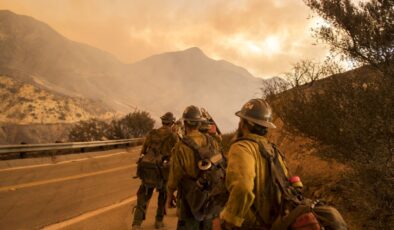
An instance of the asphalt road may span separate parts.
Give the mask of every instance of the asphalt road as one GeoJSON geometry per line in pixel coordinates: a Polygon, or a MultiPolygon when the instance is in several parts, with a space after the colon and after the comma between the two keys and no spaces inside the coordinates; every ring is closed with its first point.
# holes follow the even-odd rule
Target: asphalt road
{"type": "MultiPolygon", "coordinates": [[[[120,149],[102,152],[66,155],[53,158],[39,158],[4,161],[0,161],[0,229],[115,229],[130,229],[132,218],[131,210],[136,201],[136,193],[140,184],[140,180],[131,178],[135,175],[136,164],[139,154],[140,148],[132,148],[128,149],[120,149]]],[[[157,193],[150,203],[147,219],[144,223],[144,229],[153,229],[154,218],[157,199],[157,193]]],[[[165,221],[167,229],[175,229],[176,217],[172,209],[165,221]]]]}

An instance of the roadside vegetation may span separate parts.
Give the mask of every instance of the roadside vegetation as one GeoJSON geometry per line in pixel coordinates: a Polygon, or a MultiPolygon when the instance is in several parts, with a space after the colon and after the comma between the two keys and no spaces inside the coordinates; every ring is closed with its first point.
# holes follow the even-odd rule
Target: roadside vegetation
{"type": "MultiPolygon", "coordinates": [[[[319,16],[326,20],[327,24],[315,29],[314,34],[318,41],[329,45],[331,52],[330,56],[325,62],[321,63],[310,60],[302,60],[294,64],[292,69],[280,76],[287,81],[278,81],[262,87],[264,96],[272,105],[276,114],[283,122],[286,130],[303,135],[331,148],[319,152],[321,158],[334,159],[352,169],[339,180],[324,186],[325,193],[318,196],[336,196],[333,200],[350,219],[351,227],[357,229],[394,229],[394,216],[392,211],[394,207],[394,155],[393,151],[394,139],[394,89],[393,85],[394,79],[394,24],[393,1],[379,0],[362,1],[358,3],[348,0],[305,0],[304,2],[319,16]],[[357,68],[347,72],[335,60],[347,61],[357,68]]],[[[308,187],[316,187],[319,182],[314,178],[304,178],[308,187]]],[[[314,196],[313,190],[306,195],[314,196]]]]}
{"type": "Polygon", "coordinates": [[[154,126],[154,121],[151,117],[149,113],[144,111],[137,111],[128,114],[120,119],[115,118],[110,121],[106,121],[95,119],[90,119],[85,121],[81,121],[74,125],[71,129],[68,136],[69,140],[74,142],[79,141],[92,141],[109,140],[122,139],[135,138],[145,136],[148,132],[152,130],[154,126]]]}

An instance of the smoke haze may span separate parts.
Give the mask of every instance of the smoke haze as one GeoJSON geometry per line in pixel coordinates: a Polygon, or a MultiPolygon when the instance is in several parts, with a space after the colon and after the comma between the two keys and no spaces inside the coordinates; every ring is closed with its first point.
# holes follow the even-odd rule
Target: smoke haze
{"type": "Polygon", "coordinates": [[[101,0],[59,0],[55,1],[39,0],[14,0],[0,3],[0,9],[8,9],[20,14],[28,15],[45,22],[65,36],[73,40],[86,43],[112,53],[123,62],[130,63],[137,61],[152,55],[168,51],[182,50],[191,47],[199,47],[204,50],[207,55],[219,59],[224,59],[244,67],[257,77],[270,77],[288,70],[291,64],[302,58],[315,58],[319,59],[325,56],[327,52],[324,47],[312,45],[314,42],[310,30],[319,20],[308,19],[310,13],[308,8],[301,1],[287,0],[239,0],[197,1],[175,0],[162,1],[144,0],[115,0],[111,1],[101,0]]]}

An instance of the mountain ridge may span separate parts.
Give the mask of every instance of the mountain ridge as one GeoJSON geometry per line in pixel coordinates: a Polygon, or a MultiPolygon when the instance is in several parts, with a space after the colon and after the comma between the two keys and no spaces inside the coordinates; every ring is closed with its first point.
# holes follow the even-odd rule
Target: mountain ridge
{"type": "Polygon", "coordinates": [[[236,119],[233,115],[245,101],[259,94],[262,79],[256,78],[244,68],[223,60],[215,60],[209,57],[199,47],[193,47],[180,51],[175,51],[154,55],[133,63],[123,63],[111,54],[88,45],[70,40],[51,28],[47,25],[31,17],[18,15],[9,11],[0,11],[0,34],[4,34],[0,40],[0,49],[4,51],[0,55],[0,74],[4,74],[69,96],[77,96],[101,101],[116,111],[124,113],[129,112],[137,108],[149,111],[157,120],[164,112],[171,111],[180,115],[185,107],[191,104],[207,108],[217,120],[224,130],[232,130],[236,128],[236,119]]]}

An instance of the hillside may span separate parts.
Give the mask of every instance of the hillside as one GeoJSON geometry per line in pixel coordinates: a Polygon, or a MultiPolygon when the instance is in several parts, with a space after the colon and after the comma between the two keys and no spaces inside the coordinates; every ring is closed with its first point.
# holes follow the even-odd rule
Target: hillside
{"type": "Polygon", "coordinates": [[[0,76],[0,97],[1,101],[0,106],[0,123],[5,124],[42,124],[65,123],[72,123],[81,120],[86,120],[93,117],[108,119],[114,115],[114,111],[99,102],[83,98],[66,96],[51,91],[46,89],[42,89],[31,84],[26,83],[7,76],[0,76]]]}
{"type": "Polygon", "coordinates": [[[136,63],[128,64],[122,63],[110,54],[82,43],[72,41],[64,37],[45,24],[30,17],[15,14],[9,11],[1,10],[0,15],[0,74],[10,76],[21,81],[73,97],[77,96],[102,101],[118,112],[129,112],[136,107],[148,111],[156,118],[166,111],[173,111],[179,117],[182,111],[187,105],[194,104],[208,109],[216,119],[223,130],[235,130],[237,120],[231,116],[249,98],[260,95],[260,89],[262,80],[254,77],[246,70],[223,60],[214,60],[208,57],[198,48],[193,48],[182,51],[165,53],[149,57],[136,63]]]}
{"type": "Polygon", "coordinates": [[[269,98],[277,117],[275,121],[279,128],[272,133],[270,138],[286,152],[290,167],[292,172],[301,176],[306,186],[306,196],[325,200],[334,205],[342,212],[351,229],[394,229],[394,216],[392,210],[394,198],[394,189],[393,185],[394,171],[393,145],[394,141],[394,104],[393,79],[385,78],[381,73],[370,67],[366,66],[326,78],[319,81],[289,90],[269,98]]]}

